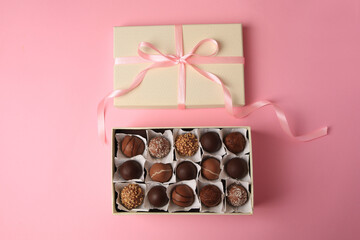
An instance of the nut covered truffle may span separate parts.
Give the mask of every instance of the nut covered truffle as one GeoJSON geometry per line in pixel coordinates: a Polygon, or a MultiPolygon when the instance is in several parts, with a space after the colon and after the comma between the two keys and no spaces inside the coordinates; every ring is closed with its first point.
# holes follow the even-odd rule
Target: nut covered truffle
{"type": "Polygon", "coordinates": [[[201,136],[200,141],[201,144],[203,149],[208,152],[211,153],[217,152],[221,147],[222,146],[222,142],[219,136],[216,132],[207,132],[201,136]]]}
{"type": "Polygon", "coordinates": [[[129,135],[126,135],[123,139],[121,143],[121,150],[123,154],[127,157],[133,157],[137,155],[143,154],[143,153],[145,149],[145,145],[143,141],[143,140],[138,137],[129,135]]]}
{"type": "Polygon", "coordinates": [[[203,204],[208,207],[214,207],[220,204],[220,203],[222,199],[222,193],[220,189],[217,186],[213,185],[210,184],[203,187],[200,191],[200,199],[202,203],[203,204]]]}
{"type": "Polygon", "coordinates": [[[229,134],[224,138],[224,143],[228,150],[233,153],[236,154],[240,153],[245,149],[246,143],[245,137],[239,132],[233,132],[229,134]]]}
{"type": "Polygon", "coordinates": [[[172,191],[171,198],[173,203],[181,207],[188,207],[192,205],[195,199],[195,197],[192,188],[185,184],[181,184],[176,186],[175,186],[173,190],[172,191]]]}
{"type": "Polygon", "coordinates": [[[149,143],[149,147],[148,149],[151,156],[155,158],[163,158],[167,156],[169,154],[170,150],[171,149],[169,140],[164,137],[160,136],[159,136],[151,139],[149,143]]]}
{"type": "Polygon", "coordinates": [[[137,184],[130,184],[126,186],[121,190],[121,202],[124,207],[130,210],[138,207],[143,203],[144,197],[144,192],[142,188],[137,184]]]}
{"type": "Polygon", "coordinates": [[[198,139],[197,138],[194,134],[190,133],[186,133],[178,136],[175,141],[175,146],[178,153],[182,156],[192,156],[198,151],[199,147],[198,139]]]}
{"type": "Polygon", "coordinates": [[[227,201],[231,206],[238,207],[244,205],[248,200],[248,192],[242,185],[234,183],[227,187],[227,201]]]}

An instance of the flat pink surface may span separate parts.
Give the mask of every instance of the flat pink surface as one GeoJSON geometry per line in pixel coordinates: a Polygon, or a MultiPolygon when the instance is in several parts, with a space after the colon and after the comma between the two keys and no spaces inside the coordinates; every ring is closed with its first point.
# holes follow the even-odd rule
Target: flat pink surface
{"type": "Polygon", "coordinates": [[[360,203],[359,183],[360,153],[360,115],[358,105],[360,101],[360,1],[307,0],[303,1],[274,0],[184,1],[155,0],[149,1],[21,1],[1,0],[0,5],[0,163],[0,239],[170,239],[294,239],[358,239],[360,235],[359,221],[360,203]],[[267,107],[242,120],[231,118],[224,109],[174,110],[122,110],[110,109],[107,120],[108,134],[111,127],[148,126],[168,126],[249,125],[253,130],[255,201],[255,212],[253,216],[113,216],[111,206],[111,146],[103,146],[97,137],[96,108],[101,98],[112,89],[113,62],[112,53],[113,36],[112,27],[118,25],[184,24],[197,23],[230,23],[243,22],[246,65],[246,103],[262,99],[274,100],[287,113],[292,129],[299,134],[326,125],[331,127],[329,136],[309,143],[294,142],[284,135],[271,108],[267,107]]]}

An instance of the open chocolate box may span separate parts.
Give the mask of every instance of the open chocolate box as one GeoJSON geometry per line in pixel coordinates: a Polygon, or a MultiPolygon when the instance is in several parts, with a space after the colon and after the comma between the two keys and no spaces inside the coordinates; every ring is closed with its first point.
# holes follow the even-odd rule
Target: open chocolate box
{"type": "Polygon", "coordinates": [[[112,172],[113,214],[119,215],[126,214],[219,214],[252,215],[254,202],[252,152],[250,127],[237,127],[205,127],[183,128],[115,128],[112,132],[112,172]]]}

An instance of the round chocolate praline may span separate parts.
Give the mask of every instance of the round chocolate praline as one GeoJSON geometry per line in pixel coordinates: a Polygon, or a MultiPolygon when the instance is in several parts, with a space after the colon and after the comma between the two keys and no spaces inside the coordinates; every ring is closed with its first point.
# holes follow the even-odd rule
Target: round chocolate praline
{"type": "Polygon", "coordinates": [[[217,151],[221,148],[222,144],[222,142],[219,136],[216,132],[207,132],[201,136],[200,141],[203,149],[208,152],[211,153],[213,153],[217,151]]]}
{"type": "Polygon", "coordinates": [[[142,204],[144,199],[144,192],[142,188],[137,184],[129,184],[122,189],[120,195],[122,205],[126,208],[130,210],[134,208],[136,208],[142,204]]]}
{"type": "Polygon", "coordinates": [[[170,150],[171,149],[169,140],[164,137],[160,136],[156,137],[155,137],[150,140],[148,149],[151,156],[155,158],[163,158],[167,156],[169,154],[170,150]]]}
{"type": "Polygon", "coordinates": [[[127,157],[133,157],[137,155],[143,154],[143,153],[145,149],[145,145],[143,141],[143,140],[138,137],[129,135],[126,135],[123,139],[121,143],[121,150],[123,154],[127,157]]]}
{"type": "Polygon", "coordinates": [[[226,196],[227,201],[231,206],[238,207],[244,205],[248,200],[248,192],[242,185],[234,183],[227,187],[227,198],[226,196]]]}
{"type": "Polygon", "coordinates": [[[195,165],[192,162],[188,161],[183,161],[177,166],[176,171],[176,177],[181,181],[185,180],[189,180],[196,179],[197,173],[197,169],[195,165]]]}
{"type": "Polygon", "coordinates": [[[181,184],[176,186],[175,186],[171,194],[171,199],[173,203],[181,207],[188,207],[192,205],[195,199],[195,196],[193,192],[192,188],[185,184],[181,184]]]}
{"type": "Polygon", "coordinates": [[[169,163],[166,164],[162,163],[156,163],[152,165],[149,171],[150,178],[154,181],[160,182],[163,183],[168,181],[171,179],[173,172],[172,165],[169,163]]]}
{"type": "Polygon", "coordinates": [[[209,184],[209,185],[204,186],[200,191],[200,199],[203,204],[208,207],[214,207],[220,204],[222,197],[222,193],[220,189],[217,186],[209,184]]]}
{"type": "Polygon", "coordinates": [[[143,173],[143,169],[141,165],[141,164],[134,160],[127,160],[129,161],[125,161],[119,168],[119,172],[122,178],[126,180],[137,179],[139,179],[143,173]]]}
{"type": "Polygon", "coordinates": [[[186,133],[181,135],[180,135],[176,138],[175,143],[175,147],[177,151],[180,156],[187,156],[187,157],[195,155],[196,152],[198,151],[199,145],[197,137],[192,133],[186,133]]]}
{"type": "Polygon", "coordinates": [[[215,180],[219,178],[219,175],[221,171],[220,166],[220,161],[214,158],[208,158],[204,160],[201,165],[201,173],[203,177],[209,180],[215,180]]]}
{"type": "Polygon", "coordinates": [[[233,158],[226,162],[225,167],[225,172],[232,178],[236,179],[240,179],[246,176],[248,172],[248,166],[247,162],[244,159],[240,158],[233,158]]]}
{"type": "Polygon", "coordinates": [[[233,132],[229,134],[224,138],[224,143],[225,145],[229,151],[236,154],[240,153],[245,149],[246,143],[245,137],[239,132],[233,132]]]}
{"type": "Polygon", "coordinates": [[[166,188],[163,186],[155,186],[151,188],[147,195],[149,201],[151,205],[152,205],[159,208],[164,206],[168,203],[169,199],[166,193],[166,188]]]}

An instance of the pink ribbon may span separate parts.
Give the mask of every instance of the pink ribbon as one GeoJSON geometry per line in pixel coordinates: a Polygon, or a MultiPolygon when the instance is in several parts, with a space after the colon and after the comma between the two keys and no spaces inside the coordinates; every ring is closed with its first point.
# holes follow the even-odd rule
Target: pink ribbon
{"type": "Polygon", "coordinates": [[[186,83],[186,70],[185,65],[191,66],[199,73],[208,79],[220,85],[223,88],[225,107],[230,114],[238,118],[242,118],[267,105],[272,105],[275,111],[282,128],[290,137],[300,141],[309,141],[327,135],[327,126],[304,135],[296,137],[291,131],[287,120],[284,113],[275,105],[268,101],[259,101],[249,105],[240,108],[240,112],[234,113],[231,93],[219,77],[213,74],[203,70],[193,64],[226,64],[233,63],[244,64],[244,58],[236,56],[232,57],[228,56],[224,57],[214,56],[218,53],[219,47],[217,41],[213,39],[205,39],[200,41],[188,54],[184,55],[183,50],[183,38],[182,25],[175,25],[176,55],[167,55],[162,53],[154,46],[150,43],[146,42],[141,42],[138,47],[138,56],[115,58],[115,64],[125,64],[150,62],[152,64],[140,72],[135,78],[131,85],[126,89],[121,89],[115,90],[110,93],[99,103],[97,111],[98,121],[98,133],[100,137],[105,143],[107,142],[105,128],[105,118],[106,108],[108,100],[117,97],[124,95],[131,91],[141,84],[146,74],[150,69],[166,67],[170,67],[175,65],[179,65],[178,80],[178,109],[185,109],[186,83]],[[197,49],[206,42],[212,43],[215,47],[215,51],[208,55],[204,56],[195,53],[197,49]],[[142,51],[143,46],[154,50],[159,54],[151,55],[142,51]]]}

